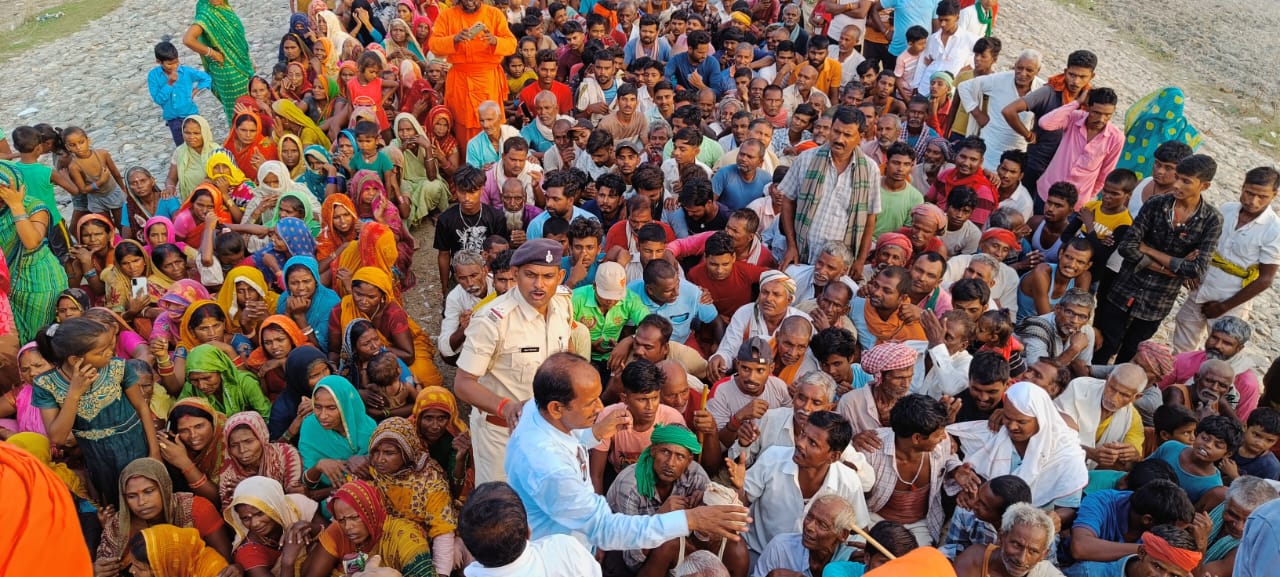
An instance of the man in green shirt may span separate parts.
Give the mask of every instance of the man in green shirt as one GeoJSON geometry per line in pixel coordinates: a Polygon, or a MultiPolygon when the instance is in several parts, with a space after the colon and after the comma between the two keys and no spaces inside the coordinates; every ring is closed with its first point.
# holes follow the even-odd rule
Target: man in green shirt
{"type": "Polygon", "coordinates": [[[899,141],[892,144],[885,151],[886,160],[882,168],[881,189],[881,212],[877,217],[875,233],[878,237],[882,233],[896,231],[900,228],[911,224],[911,209],[924,202],[923,193],[908,180],[914,166],[915,150],[904,142],[899,141]]]}
{"type": "Polygon", "coordinates": [[[598,265],[594,284],[573,289],[572,303],[574,319],[589,329],[592,346],[592,361],[603,374],[607,376],[607,363],[609,356],[618,340],[630,335],[649,312],[638,295],[626,289],[626,271],[621,265],[611,260],[598,265]]]}

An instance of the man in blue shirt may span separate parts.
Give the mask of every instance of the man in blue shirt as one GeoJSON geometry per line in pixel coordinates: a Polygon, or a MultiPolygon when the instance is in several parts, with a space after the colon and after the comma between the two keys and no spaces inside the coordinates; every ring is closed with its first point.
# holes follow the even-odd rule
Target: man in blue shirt
{"type": "Polygon", "coordinates": [[[748,527],[748,509],[740,506],[705,506],[649,516],[620,515],[612,512],[605,497],[595,493],[589,475],[587,451],[630,425],[630,412],[617,411],[601,422],[596,419],[603,409],[600,399],[602,388],[599,374],[588,361],[568,352],[550,356],[539,368],[533,378],[534,399],[527,403],[511,437],[505,468],[509,482],[527,508],[528,522],[533,541],[554,534],[569,534],[590,545],[605,550],[650,549],[694,531],[734,540],[748,527]]]}
{"type": "Polygon", "coordinates": [[[893,9],[893,35],[889,49],[890,53],[896,57],[902,54],[907,48],[906,31],[913,26],[920,26],[927,30],[931,30],[937,3],[933,0],[880,0],[880,9],[893,9]]]}
{"type": "Polygon", "coordinates": [[[766,186],[770,183],[771,175],[761,170],[765,149],[764,143],[753,138],[742,143],[737,153],[735,165],[723,168],[716,172],[712,180],[713,189],[717,200],[733,211],[745,208],[753,201],[764,197],[766,186]]]}
{"type": "Polygon", "coordinates": [[[1153,526],[1169,523],[1191,524],[1196,512],[1184,490],[1169,479],[1156,479],[1132,491],[1105,490],[1090,494],[1082,501],[1072,528],[1071,553],[1077,563],[1063,570],[1066,577],[1092,577],[1112,562],[1139,551],[1138,539],[1153,526]]]}
{"type": "Polygon", "coordinates": [[[546,204],[545,211],[529,222],[526,231],[526,238],[530,240],[543,237],[543,226],[550,217],[556,216],[570,222],[579,217],[591,220],[597,220],[595,216],[580,207],[576,206],[576,201],[579,191],[579,184],[570,171],[561,169],[548,172],[544,175],[542,186],[544,191],[546,204]]]}
{"type": "Polygon", "coordinates": [[[702,290],[696,285],[679,277],[675,265],[661,258],[654,258],[644,265],[643,280],[631,282],[627,288],[640,295],[642,301],[652,313],[666,317],[672,322],[673,328],[671,340],[682,343],[686,341],[692,332],[692,324],[695,319],[702,323],[710,323],[718,317],[714,304],[702,302],[702,290]]]}
{"type": "MultiPolygon", "coordinates": [[[[679,89],[691,89],[700,90],[708,88],[715,89],[715,80],[720,71],[718,60],[708,57],[711,40],[710,34],[702,30],[690,32],[687,36],[688,50],[673,57],[667,63],[665,74],[679,89]]],[[[717,98],[721,95],[717,90],[717,98]]]]}

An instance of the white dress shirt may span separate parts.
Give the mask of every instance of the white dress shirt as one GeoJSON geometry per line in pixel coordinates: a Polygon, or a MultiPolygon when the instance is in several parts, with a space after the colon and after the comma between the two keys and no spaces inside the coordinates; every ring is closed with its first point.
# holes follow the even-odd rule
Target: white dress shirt
{"type": "Polygon", "coordinates": [[[750,503],[752,523],[745,537],[750,550],[759,554],[776,535],[801,531],[802,521],[810,506],[819,496],[832,493],[843,498],[852,505],[858,526],[869,526],[870,520],[863,493],[865,489],[855,471],[838,463],[830,466],[822,484],[812,497],[805,499],[801,494],[797,478],[798,466],[793,460],[795,449],[791,447],[771,447],[763,452],[754,466],[747,470],[743,488],[750,503]]]}
{"type": "MultiPolygon", "coordinates": [[[[981,128],[979,135],[987,144],[988,153],[984,157],[984,168],[993,171],[997,169],[1000,155],[1005,151],[1012,149],[1025,150],[1027,144],[1020,131],[1016,131],[1005,121],[1002,112],[1007,105],[1020,98],[1014,83],[1013,71],[1005,71],[973,78],[959,84],[957,91],[964,110],[971,111],[981,106],[984,97],[987,97],[987,112],[990,119],[987,125],[981,128]]],[[[1025,111],[1018,116],[1024,127],[1030,127],[1034,117],[1033,113],[1025,111]]],[[[1030,90],[1035,90],[1045,83],[1038,77],[1032,80],[1030,90]]]]}

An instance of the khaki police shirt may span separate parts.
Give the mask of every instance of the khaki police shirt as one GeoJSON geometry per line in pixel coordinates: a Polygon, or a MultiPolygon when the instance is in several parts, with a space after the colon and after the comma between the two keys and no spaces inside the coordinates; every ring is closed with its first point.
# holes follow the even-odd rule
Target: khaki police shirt
{"type": "Polygon", "coordinates": [[[457,364],[458,368],[477,376],[480,384],[495,394],[522,403],[533,397],[532,379],[540,365],[553,353],[569,350],[571,327],[571,292],[561,285],[552,299],[545,317],[534,309],[523,297],[517,287],[479,307],[471,319],[457,364]]]}

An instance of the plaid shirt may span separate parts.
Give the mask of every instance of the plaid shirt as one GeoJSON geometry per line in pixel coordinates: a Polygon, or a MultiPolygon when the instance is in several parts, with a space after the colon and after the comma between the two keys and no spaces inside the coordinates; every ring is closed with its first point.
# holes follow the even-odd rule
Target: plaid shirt
{"type": "MultiPolygon", "coordinates": [[[[636,465],[633,464],[622,470],[607,491],[607,502],[614,513],[635,516],[656,516],[663,502],[655,497],[651,498],[640,495],[637,486],[635,471],[636,465]]],[[[674,484],[671,494],[686,497],[691,497],[704,491],[709,481],[707,474],[697,462],[691,462],[685,472],[674,484]]],[[[636,549],[623,551],[623,556],[628,567],[634,570],[642,565],[646,557],[644,550],[636,549]]]]}
{"type": "Polygon", "coordinates": [[[1185,280],[1202,278],[1210,262],[1222,230],[1222,214],[1203,197],[1195,213],[1182,225],[1175,227],[1172,222],[1174,195],[1166,194],[1152,199],[1143,206],[1128,233],[1118,244],[1118,252],[1125,258],[1115,284],[1107,296],[1112,304],[1128,310],[1132,318],[1148,321],[1162,321],[1173,307],[1185,280]],[[1175,276],[1170,276],[1147,269],[1138,270],[1139,261],[1143,258],[1139,250],[1140,242],[1174,257],[1169,267],[1175,276]],[[1183,260],[1194,250],[1200,251],[1197,260],[1183,260]]]}
{"type": "Polygon", "coordinates": [[[800,260],[808,265],[817,260],[819,244],[829,240],[842,241],[856,256],[868,217],[881,213],[879,166],[856,146],[849,164],[844,171],[838,173],[831,157],[830,143],[805,151],[796,158],[780,186],[786,196],[795,202],[795,239],[800,260]]]}
{"type": "Polygon", "coordinates": [[[944,544],[939,549],[950,559],[954,561],[957,555],[962,552],[969,546],[977,544],[994,544],[997,539],[997,531],[994,526],[978,519],[973,512],[962,507],[957,507],[950,523],[944,544]]]}

